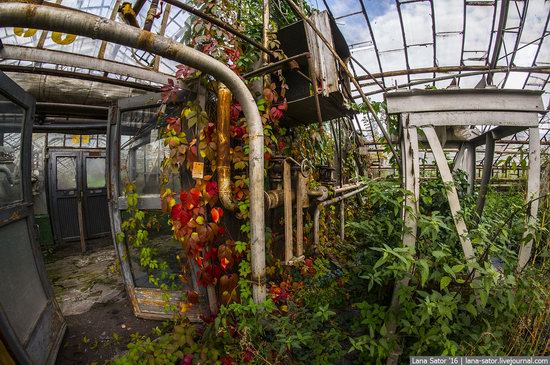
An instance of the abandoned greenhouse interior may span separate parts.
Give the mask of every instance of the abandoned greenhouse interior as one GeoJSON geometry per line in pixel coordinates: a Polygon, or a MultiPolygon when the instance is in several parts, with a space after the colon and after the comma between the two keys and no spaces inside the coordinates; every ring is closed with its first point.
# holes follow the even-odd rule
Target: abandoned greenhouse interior
{"type": "Polygon", "coordinates": [[[550,0],[0,0],[0,364],[195,364],[550,364],[550,79],[550,0]]]}

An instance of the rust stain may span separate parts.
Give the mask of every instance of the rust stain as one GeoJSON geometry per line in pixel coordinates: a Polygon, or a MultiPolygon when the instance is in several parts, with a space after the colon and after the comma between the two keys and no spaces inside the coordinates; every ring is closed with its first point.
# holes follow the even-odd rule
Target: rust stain
{"type": "Polygon", "coordinates": [[[31,18],[33,18],[36,14],[37,9],[38,9],[37,5],[33,4],[28,4],[26,8],[26,17],[30,19],[31,18]]]}
{"type": "Polygon", "coordinates": [[[145,50],[149,50],[152,46],[154,42],[154,37],[153,33],[146,31],[141,30],[138,39],[138,47],[136,48],[140,48],[145,50]]]}
{"type": "Polygon", "coordinates": [[[22,215],[21,210],[16,210],[8,217],[10,218],[1,221],[2,224],[7,223],[18,220],[22,218],[22,215]]]}

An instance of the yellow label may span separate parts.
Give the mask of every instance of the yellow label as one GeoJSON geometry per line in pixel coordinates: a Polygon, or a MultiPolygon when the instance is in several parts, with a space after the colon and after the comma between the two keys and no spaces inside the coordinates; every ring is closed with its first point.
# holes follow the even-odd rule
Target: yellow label
{"type": "Polygon", "coordinates": [[[14,27],[14,34],[24,37],[31,37],[36,34],[37,30],[37,29],[28,28],[14,27]]]}
{"type": "Polygon", "coordinates": [[[195,162],[193,163],[192,172],[192,178],[195,179],[202,179],[204,175],[204,163],[202,162],[195,162]]]}
{"type": "Polygon", "coordinates": [[[81,138],[83,146],[85,144],[89,144],[90,140],[90,135],[82,135],[81,138]]]}
{"type": "Polygon", "coordinates": [[[58,32],[53,32],[51,36],[52,40],[56,43],[62,45],[67,45],[73,43],[76,38],[76,35],[70,34],[66,34],[58,32]]]}
{"type": "Polygon", "coordinates": [[[74,145],[79,145],[80,143],[80,135],[72,135],[71,139],[71,143],[74,145]]]}

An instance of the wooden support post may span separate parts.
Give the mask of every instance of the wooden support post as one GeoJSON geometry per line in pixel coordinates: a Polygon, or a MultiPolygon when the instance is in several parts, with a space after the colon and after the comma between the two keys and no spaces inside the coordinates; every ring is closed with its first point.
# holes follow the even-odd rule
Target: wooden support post
{"type": "MultiPolygon", "coordinates": [[[[408,127],[408,115],[406,114],[401,116],[405,119],[401,149],[402,163],[404,186],[408,193],[405,199],[403,210],[404,223],[403,242],[404,246],[415,248],[417,229],[419,191],[420,166],[419,165],[419,154],[418,135],[416,127],[408,127]]],[[[400,307],[399,302],[398,293],[400,288],[408,285],[410,278],[406,277],[395,283],[390,308],[390,318],[387,324],[388,335],[391,339],[395,335],[397,328],[397,320],[396,315],[400,307]]],[[[398,363],[398,358],[402,351],[401,345],[398,345],[390,354],[387,359],[386,365],[393,365],[398,363]]]]}
{"type": "MultiPolygon", "coordinates": [[[[527,194],[526,200],[530,201],[539,197],[540,191],[540,173],[541,169],[540,164],[540,132],[537,126],[529,129],[529,162],[527,194]]],[[[517,271],[521,272],[527,264],[530,258],[533,244],[534,237],[533,237],[526,243],[522,244],[519,254],[517,271]]],[[[528,226],[524,233],[524,237],[530,234],[534,236],[535,232],[533,225],[537,219],[539,201],[537,200],[530,203],[527,221],[528,226]]]]}
{"type": "Polygon", "coordinates": [[[450,208],[466,260],[471,261],[469,260],[475,259],[475,254],[470,240],[468,236],[468,231],[461,213],[460,203],[452,175],[450,170],[442,147],[432,126],[429,126],[422,128],[426,136],[435,159],[444,184],[447,185],[447,196],[450,208]]]}
{"type": "Polygon", "coordinates": [[[476,215],[475,219],[476,223],[480,222],[484,207],[489,184],[492,173],[492,169],[494,158],[495,144],[495,140],[491,132],[486,134],[485,152],[485,156],[483,168],[483,172],[479,190],[479,193],[476,206],[476,215]]]}
{"type": "MultiPolygon", "coordinates": [[[[102,41],[100,45],[99,50],[97,56],[98,59],[103,59],[105,55],[106,48],[108,43],[107,41],[102,41]]],[[[117,0],[114,5],[110,16],[110,20],[115,20],[119,9],[121,4],[121,0],[117,0]]]]}
{"type": "MultiPolygon", "coordinates": [[[[414,247],[416,240],[417,223],[419,190],[419,181],[420,173],[419,158],[418,135],[416,127],[407,127],[403,130],[403,137],[402,150],[404,187],[409,193],[405,199],[405,205],[403,214],[405,227],[405,231],[403,237],[403,245],[414,247]]],[[[403,117],[408,119],[408,115],[404,115],[403,117]]]]}
{"type": "Polygon", "coordinates": [[[303,227],[303,216],[304,200],[307,199],[307,179],[299,171],[297,181],[296,204],[296,256],[298,257],[302,256],[304,252],[303,245],[303,227]]]}
{"type": "Polygon", "coordinates": [[[284,200],[284,209],[285,231],[285,262],[288,263],[292,259],[293,255],[293,233],[292,210],[292,198],[291,175],[291,167],[289,162],[285,160],[283,164],[283,178],[284,200]]]}
{"type": "Polygon", "coordinates": [[[79,194],[78,200],[77,204],[79,228],[80,241],[81,253],[85,253],[87,249],[86,247],[85,232],[85,224],[83,210],[83,194],[82,190],[79,194]]]}
{"type": "MultiPolygon", "coordinates": [[[[164,5],[166,6],[164,10],[160,28],[159,31],[159,35],[160,35],[164,36],[169,18],[171,10],[171,5],[169,4],[164,5]]],[[[159,55],[155,55],[155,56],[153,64],[153,70],[157,71],[158,72],[159,70],[161,57],[159,55]]]]}

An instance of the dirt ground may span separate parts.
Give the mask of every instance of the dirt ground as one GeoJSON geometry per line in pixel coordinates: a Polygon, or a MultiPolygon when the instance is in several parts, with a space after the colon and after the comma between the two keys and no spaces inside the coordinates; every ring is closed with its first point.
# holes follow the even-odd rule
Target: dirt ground
{"type": "Polygon", "coordinates": [[[155,326],[160,326],[161,322],[139,319],[134,316],[130,305],[125,299],[116,302],[101,304],[94,304],[90,310],[84,313],[65,317],[68,328],[59,352],[56,364],[60,365],[79,364],[103,364],[115,357],[124,353],[126,346],[130,341],[132,333],[149,334],[155,326]]]}
{"type": "Polygon", "coordinates": [[[46,269],[54,290],[57,301],[67,322],[68,328],[59,351],[56,364],[62,365],[95,364],[104,364],[114,357],[123,353],[133,334],[139,333],[149,335],[154,327],[161,326],[162,322],[138,319],[134,316],[126,294],[116,262],[114,247],[110,239],[89,241],[86,254],[80,254],[78,243],[57,247],[55,251],[46,257],[46,269]]]}

